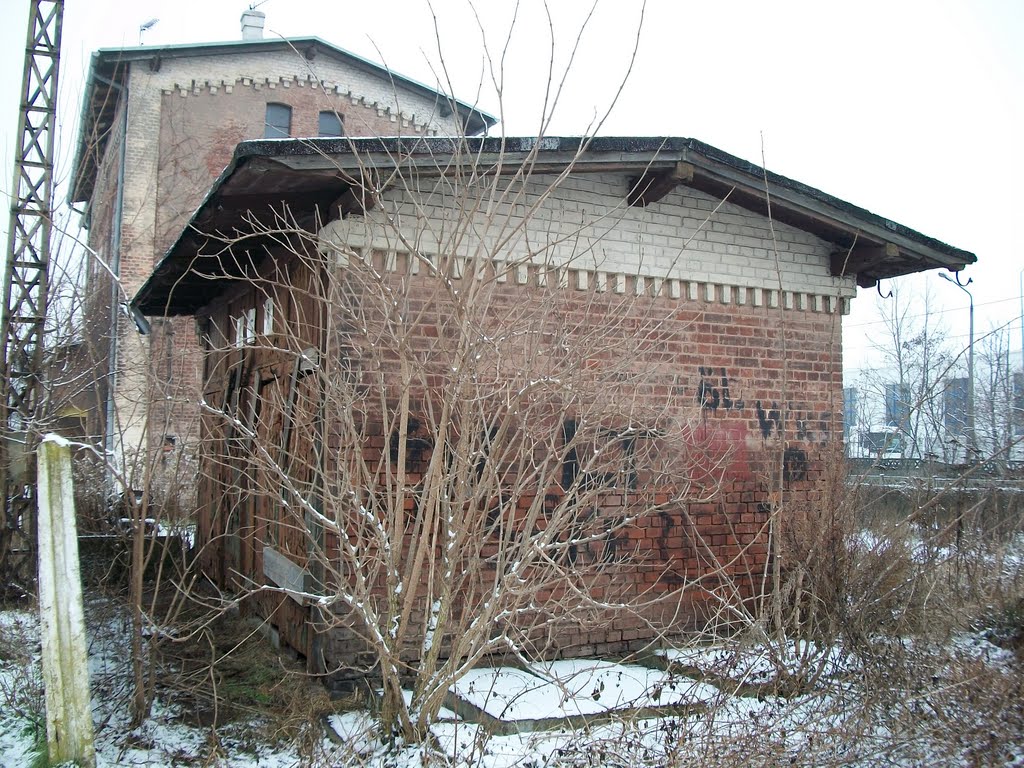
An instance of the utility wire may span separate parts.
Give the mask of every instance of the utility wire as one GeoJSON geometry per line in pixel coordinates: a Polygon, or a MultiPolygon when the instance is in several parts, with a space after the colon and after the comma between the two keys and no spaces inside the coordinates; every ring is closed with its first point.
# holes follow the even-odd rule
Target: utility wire
{"type": "MultiPolygon", "coordinates": [[[[949,312],[962,311],[963,307],[950,307],[948,308],[938,309],[923,313],[903,316],[901,319],[913,319],[948,313],[949,312]]],[[[1021,299],[1020,295],[1007,298],[986,302],[975,303],[975,308],[1011,302],[1019,302],[1021,299]]],[[[891,321],[882,319],[871,321],[866,321],[854,324],[844,324],[843,328],[855,328],[883,324],[891,321]]]]}

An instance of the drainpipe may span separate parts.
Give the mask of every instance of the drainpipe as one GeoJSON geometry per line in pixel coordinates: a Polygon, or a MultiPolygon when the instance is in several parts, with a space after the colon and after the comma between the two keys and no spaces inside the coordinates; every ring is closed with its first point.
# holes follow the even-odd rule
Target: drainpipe
{"type": "Polygon", "coordinates": [[[128,102],[126,89],[120,84],[110,82],[124,102],[121,112],[120,129],[121,135],[119,165],[111,232],[111,248],[110,269],[111,273],[110,312],[110,336],[109,340],[104,445],[104,452],[106,459],[106,480],[108,499],[115,493],[115,475],[113,466],[115,455],[115,393],[117,382],[118,348],[118,310],[120,295],[120,272],[123,205],[128,117],[128,102]]]}

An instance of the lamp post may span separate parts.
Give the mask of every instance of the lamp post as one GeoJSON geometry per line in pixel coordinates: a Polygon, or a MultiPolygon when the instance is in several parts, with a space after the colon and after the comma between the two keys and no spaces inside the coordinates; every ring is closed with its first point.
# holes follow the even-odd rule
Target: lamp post
{"type": "Polygon", "coordinates": [[[957,271],[954,278],[943,272],[938,273],[940,277],[964,291],[969,296],[969,336],[968,359],[968,387],[967,422],[969,459],[977,460],[977,447],[975,427],[974,343],[974,314],[973,297],[967,286],[973,283],[973,279],[969,278],[966,283],[961,283],[959,270],[957,271]]]}
{"type": "MultiPolygon", "coordinates": [[[[1024,268],[1019,273],[1020,303],[1021,339],[1021,373],[1020,383],[1021,391],[1018,393],[1014,387],[1014,403],[1020,405],[1019,412],[1014,414],[1015,418],[1014,423],[1024,430],[1024,268]],[[1020,400],[1016,400],[1019,395],[1020,400]]],[[[1010,433],[1013,438],[1022,433],[1014,431],[1010,433]]],[[[1014,377],[1010,377],[1016,384],[1014,377]]]]}
{"type": "Polygon", "coordinates": [[[154,26],[159,22],[159,18],[152,18],[139,26],[139,45],[142,46],[143,44],[143,34],[154,26]]]}

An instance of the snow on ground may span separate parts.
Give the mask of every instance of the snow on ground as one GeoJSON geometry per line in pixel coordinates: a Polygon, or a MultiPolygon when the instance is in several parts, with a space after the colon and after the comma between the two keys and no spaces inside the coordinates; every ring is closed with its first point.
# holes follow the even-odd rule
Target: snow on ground
{"type": "Polygon", "coordinates": [[[23,766],[31,763],[35,742],[33,713],[40,705],[39,693],[42,689],[39,674],[39,623],[36,614],[20,611],[0,611],[0,639],[4,640],[0,652],[0,765],[23,766]]]}
{"type": "MultiPolygon", "coordinates": [[[[152,715],[140,728],[130,729],[129,703],[131,679],[124,624],[116,614],[105,620],[89,622],[89,669],[94,723],[96,727],[97,768],[128,766],[176,766],[207,765],[200,758],[211,753],[210,731],[187,726],[176,709],[157,700],[153,706],[152,715]]],[[[7,649],[0,649],[0,768],[20,768],[31,765],[38,746],[45,747],[45,722],[42,718],[39,621],[35,613],[22,610],[0,610],[0,637],[7,649]]],[[[290,768],[301,764],[293,748],[254,743],[245,736],[252,728],[252,723],[229,726],[218,736],[223,759],[211,764],[233,768],[260,766],[264,768],[290,768]]]]}
{"type": "Polygon", "coordinates": [[[566,659],[532,666],[532,671],[555,681],[557,687],[562,689],[576,701],[585,696],[606,709],[630,707],[646,707],[686,705],[711,701],[721,693],[715,687],[657,669],[652,669],[632,664],[621,664],[580,659],[566,659]]]}
{"type": "MultiPolygon", "coordinates": [[[[517,668],[483,668],[472,671],[451,688],[465,701],[514,729],[518,720],[526,732],[542,719],[575,717],[556,728],[497,736],[445,709],[431,728],[431,738],[419,745],[385,745],[370,712],[342,712],[327,718],[333,741],[318,734],[315,762],[294,743],[274,744],[262,736],[261,723],[252,719],[219,727],[216,732],[186,725],[176,707],[158,698],[145,725],[132,730],[129,723],[130,677],[124,619],[112,604],[97,614],[95,601],[90,630],[90,668],[99,766],[208,766],[283,768],[308,765],[419,768],[438,766],[479,766],[483,768],[603,765],[638,766],[701,764],[763,765],[823,763],[855,766],[971,764],[965,756],[945,751],[941,731],[912,727],[881,705],[871,708],[849,673],[856,668],[835,648],[820,649],[810,644],[708,646],[667,649],[661,655],[671,669],[683,666],[707,671],[718,686],[659,669],[599,660],[562,660],[517,668]],[[765,684],[780,674],[798,675],[807,664],[823,671],[815,692],[786,699],[771,694],[734,696],[729,681],[765,684]],[[698,704],[692,711],[666,710],[662,717],[633,717],[635,708],[698,704]]],[[[40,703],[38,619],[29,611],[0,610],[0,767],[30,765],[37,738],[32,717],[40,703]]],[[[948,643],[948,658],[962,658],[994,669],[1009,669],[1014,655],[995,646],[980,632],[959,634],[948,643]]],[[[931,677],[939,692],[954,685],[939,671],[931,677]]],[[[917,693],[924,705],[927,693],[917,693]]]]}
{"type": "Polygon", "coordinates": [[[499,720],[509,721],[604,715],[612,710],[701,703],[715,697],[720,692],[711,686],[645,667],[582,659],[568,659],[533,665],[526,669],[504,668],[480,668],[472,670],[449,689],[468,703],[499,720]]]}
{"type": "Polygon", "coordinates": [[[812,642],[788,642],[775,646],[766,644],[730,645],[703,645],[662,650],[657,653],[668,662],[709,675],[727,676],[733,683],[751,685],[764,685],[776,682],[781,674],[796,678],[803,678],[812,672],[817,678],[819,672],[826,675],[833,675],[845,671],[851,663],[838,647],[822,649],[812,642]]]}

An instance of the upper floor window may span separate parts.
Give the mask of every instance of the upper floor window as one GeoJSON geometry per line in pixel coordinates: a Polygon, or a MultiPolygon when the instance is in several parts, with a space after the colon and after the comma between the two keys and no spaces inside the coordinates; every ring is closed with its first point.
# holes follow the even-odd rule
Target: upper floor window
{"type": "Polygon", "coordinates": [[[292,112],[291,107],[284,104],[276,103],[269,103],[266,105],[265,128],[264,138],[276,138],[289,137],[291,134],[291,118],[292,112]]]}
{"type": "Polygon", "coordinates": [[[262,333],[265,335],[271,335],[274,331],[274,299],[267,297],[263,304],[262,327],[262,333]]]}
{"type": "Polygon", "coordinates": [[[333,111],[319,111],[318,135],[322,137],[336,137],[344,135],[344,127],[343,122],[339,114],[333,111]]]}
{"type": "Polygon", "coordinates": [[[256,333],[256,310],[253,306],[252,307],[242,310],[241,314],[233,318],[234,332],[234,343],[236,348],[240,348],[251,344],[255,341],[256,333]]]}

